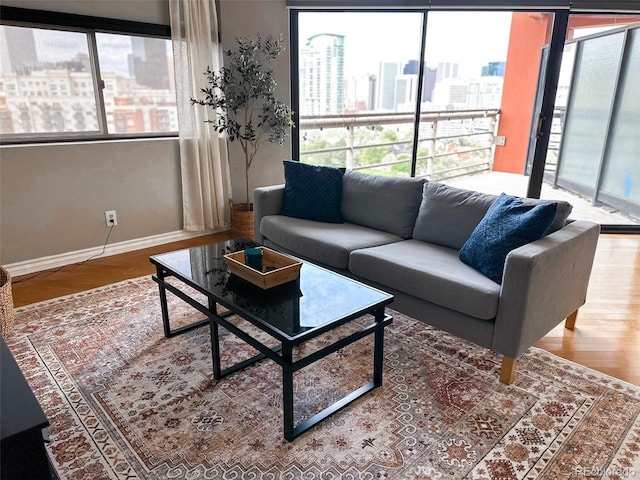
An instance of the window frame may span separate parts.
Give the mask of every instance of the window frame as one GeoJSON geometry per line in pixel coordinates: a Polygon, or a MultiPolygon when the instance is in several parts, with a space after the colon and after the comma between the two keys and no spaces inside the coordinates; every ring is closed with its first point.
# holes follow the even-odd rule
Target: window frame
{"type": "Polygon", "coordinates": [[[90,61],[99,131],[69,132],[29,133],[5,134],[0,135],[0,143],[7,145],[16,144],[32,144],[137,139],[178,137],[178,131],[138,133],[108,133],[107,128],[107,120],[103,90],[104,82],[101,76],[97,47],[96,34],[102,33],[171,40],[171,26],[165,25],[72,14],[41,10],[36,10],[4,6],[0,6],[0,25],[81,33],[86,36],[90,61]]]}

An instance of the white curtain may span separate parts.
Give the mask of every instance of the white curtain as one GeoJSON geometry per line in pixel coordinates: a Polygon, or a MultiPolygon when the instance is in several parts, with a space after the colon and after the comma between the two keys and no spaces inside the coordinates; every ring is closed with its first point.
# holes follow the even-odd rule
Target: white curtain
{"type": "Polygon", "coordinates": [[[222,54],[218,39],[218,25],[214,0],[169,0],[176,86],[180,147],[183,200],[184,229],[190,231],[210,230],[230,226],[229,204],[231,189],[226,139],[217,134],[205,121],[216,114],[209,108],[191,104],[191,98],[201,98],[200,89],[207,86],[205,72],[208,65],[215,72],[222,66],[222,54]]]}

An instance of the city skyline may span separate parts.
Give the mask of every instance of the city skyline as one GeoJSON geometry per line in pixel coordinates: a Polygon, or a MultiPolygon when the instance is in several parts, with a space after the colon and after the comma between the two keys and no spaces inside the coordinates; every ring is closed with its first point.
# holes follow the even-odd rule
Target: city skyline
{"type": "MultiPolygon", "coordinates": [[[[406,61],[379,61],[376,74],[366,73],[356,76],[345,76],[345,37],[338,34],[324,33],[314,35],[301,43],[299,57],[300,109],[301,115],[319,115],[349,113],[368,111],[413,111],[418,97],[419,75],[419,59],[410,59],[406,61]]],[[[432,103],[444,108],[494,108],[499,105],[506,61],[490,61],[480,67],[474,78],[460,78],[460,64],[449,62],[440,62],[434,67],[425,67],[421,98],[422,103],[432,103]]]]}
{"type": "MultiPolygon", "coordinates": [[[[420,58],[421,14],[401,12],[300,12],[299,17],[299,36],[301,45],[311,36],[326,33],[345,36],[345,76],[355,76],[376,73],[378,62],[407,61],[420,58]]],[[[479,76],[482,66],[495,61],[505,61],[511,24],[511,12],[430,12],[428,16],[426,54],[426,66],[433,67],[441,62],[458,63],[461,69],[459,73],[460,78],[479,76]]]]}
{"type": "Polygon", "coordinates": [[[107,133],[134,133],[178,131],[177,116],[172,66],[167,51],[169,40],[144,37],[126,37],[127,48],[118,50],[118,44],[123,43],[123,35],[96,33],[97,53],[97,65],[100,69],[103,88],[98,92],[93,73],[87,35],[83,33],[23,27],[0,26],[0,134],[41,134],[99,132],[100,123],[98,96],[102,96],[105,113],[107,133]]]}

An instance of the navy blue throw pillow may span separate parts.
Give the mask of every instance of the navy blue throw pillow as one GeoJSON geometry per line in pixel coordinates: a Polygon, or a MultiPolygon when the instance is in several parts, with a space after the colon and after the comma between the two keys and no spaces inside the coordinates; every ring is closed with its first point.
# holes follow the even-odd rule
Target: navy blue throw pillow
{"type": "Polygon", "coordinates": [[[536,205],[525,205],[521,198],[510,196],[503,193],[494,202],[487,211],[484,217],[474,230],[471,236],[464,244],[458,254],[461,261],[477,270],[497,283],[502,283],[503,269],[507,254],[514,249],[539,239],[544,236],[555,217],[558,203],[552,203],[536,205]]]}
{"type": "Polygon", "coordinates": [[[332,167],[313,166],[295,161],[284,161],[284,168],[285,184],[283,201],[282,214],[287,216],[332,223],[343,223],[341,206],[342,202],[342,184],[343,170],[332,167]]]}

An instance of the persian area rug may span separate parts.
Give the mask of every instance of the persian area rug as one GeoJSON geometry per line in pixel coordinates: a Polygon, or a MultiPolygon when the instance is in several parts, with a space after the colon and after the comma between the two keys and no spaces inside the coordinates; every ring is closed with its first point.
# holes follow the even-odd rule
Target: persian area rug
{"type": "MultiPolygon", "coordinates": [[[[398,313],[385,332],[384,384],[289,443],[282,437],[281,370],[267,359],[217,382],[213,380],[208,325],[171,339],[164,339],[156,284],[148,276],[18,309],[16,313],[16,332],[7,342],[51,422],[48,452],[61,479],[424,479],[464,479],[491,480],[530,479],[640,479],[640,388],[601,374],[533,348],[520,359],[515,383],[509,386],[498,383],[499,356],[398,313]]],[[[364,339],[299,372],[295,378],[296,418],[304,419],[366,381],[371,373],[372,343],[364,339]]],[[[251,355],[250,348],[222,329],[224,362],[251,355]]],[[[192,321],[201,315],[170,294],[169,298],[172,320],[192,321]]],[[[318,345],[308,345],[298,355],[305,355],[327,339],[321,336],[318,345]]]]}

